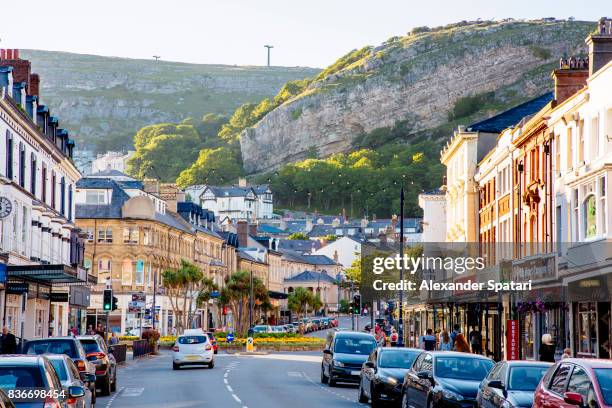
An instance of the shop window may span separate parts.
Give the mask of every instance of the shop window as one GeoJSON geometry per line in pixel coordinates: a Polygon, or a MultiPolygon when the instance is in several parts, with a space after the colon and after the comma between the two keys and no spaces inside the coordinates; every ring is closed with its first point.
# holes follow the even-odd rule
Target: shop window
{"type": "Polygon", "coordinates": [[[584,200],[583,207],[583,211],[584,217],[583,221],[584,227],[584,235],[585,239],[589,239],[595,237],[597,234],[597,203],[595,195],[591,194],[584,200]]]}
{"type": "Polygon", "coordinates": [[[45,328],[45,310],[43,309],[36,309],[36,322],[35,333],[35,337],[40,338],[44,336],[45,336],[44,330],[45,328]]]}
{"type": "Polygon", "coordinates": [[[577,329],[576,333],[577,355],[579,357],[597,357],[597,318],[596,303],[590,302],[592,303],[578,303],[577,329]]]}

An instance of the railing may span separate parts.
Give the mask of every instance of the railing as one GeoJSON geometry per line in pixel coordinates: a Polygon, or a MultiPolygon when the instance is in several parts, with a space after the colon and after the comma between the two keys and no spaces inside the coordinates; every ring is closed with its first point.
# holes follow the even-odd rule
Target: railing
{"type": "Polygon", "coordinates": [[[133,357],[134,359],[142,356],[150,354],[152,351],[151,347],[148,340],[135,340],[133,343],[133,357]]]}
{"type": "Polygon", "coordinates": [[[125,344],[114,344],[116,345],[111,345],[109,348],[111,353],[114,356],[117,363],[121,363],[126,361],[127,355],[127,345],[125,344]]]}

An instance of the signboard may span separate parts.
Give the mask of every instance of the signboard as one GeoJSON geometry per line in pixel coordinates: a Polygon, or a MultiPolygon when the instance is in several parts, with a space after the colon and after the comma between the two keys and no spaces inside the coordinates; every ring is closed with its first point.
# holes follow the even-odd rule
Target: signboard
{"type": "Polygon", "coordinates": [[[6,283],[7,279],[7,265],[3,263],[0,263],[0,283],[6,283]]]}
{"type": "Polygon", "coordinates": [[[131,302],[128,302],[128,311],[131,313],[141,313],[145,306],[146,295],[143,293],[133,293],[131,302]]]}
{"type": "Polygon", "coordinates": [[[128,302],[128,312],[131,313],[139,313],[142,311],[142,307],[140,307],[138,302],[130,301],[132,302],[128,302]]]}
{"type": "Polygon", "coordinates": [[[51,292],[50,295],[50,301],[53,302],[68,302],[69,300],[69,293],[65,292],[51,292]]]}
{"type": "Polygon", "coordinates": [[[232,333],[228,333],[226,337],[226,341],[230,343],[234,341],[234,334],[232,333]]]}
{"type": "Polygon", "coordinates": [[[254,351],[254,342],[253,337],[249,337],[247,338],[246,347],[246,352],[251,353],[254,351]]]}
{"type": "Polygon", "coordinates": [[[210,295],[211,298],[219,298],[220,296],[220,292],[218,291],[212,291],[210,295]]]}
{"type": "Polygon", "coordinates": [[[507,320],[506,333],[507,340],[506,353],[506,360],[520,360],[519,351],[519,324],[518,320],[507,320]]]}
{"type": "Polygon", "coordinates": [[[9,282],[7,285],[6,289],[6,293],[9,294],[15,294],[20,295],[26,293],[28,293],[29,289],[29,284],[26,282],[9,282]]]}

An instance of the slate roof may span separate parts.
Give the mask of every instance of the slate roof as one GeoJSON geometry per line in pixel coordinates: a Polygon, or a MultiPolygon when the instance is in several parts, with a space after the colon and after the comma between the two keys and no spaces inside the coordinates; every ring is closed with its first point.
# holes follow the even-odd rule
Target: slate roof
{"type": "Polygon", "coordinates": [[[285,258],[291,261],[309,264],[314,265],[338,265],[332,259],[324,255],[319,255],[303,254],[299,252],[286,250],[280,250],[285,258]]]}
{"type": "Polygon", "coordinates": [[[262,225],[258,225],[257,230],[258,228],[258,232],[260,232],[268,234],[288,234],[287,231],[281,229],[271,225],[267,224],[260,224],[262,225]]]}
{"type": "Polygon", "coordinates": [[[208,186],[208,190],[209,189],[213,192],[215,196],[222,197],[243,197],[247,195],[251,191],[252,191],[250,187],[227,186],[223,187],[215,186],[208,186]]]}
{"type": "Polygon", "coordinates": [[[323,281],[332,283],[336,283],[335,278],[325,273],[310,271],[307,270],[297,274],[294,276],[284,279],[284,282],[318,282],[323,281]]]}
{"type": "Polygon", "coordinates": [[[521,120],[523,118],[534,114],[540,110],[546,105],[553,100],[554,96],[553,92],[550,92],[530,100],[485,120],[478,122],[467,127],[467,131],[477,131],[485,133],[501,133],[503,130],[518,124],[521,120]]]}
{"type": "Polygon", "coordinates": [[[239,246],[238,239],[238,235],[235,233],[225,231],[221,231],[217,233],[223,238],[224,238],[227,244],[233,246],[237,248],[239,246]]]}
{"type": "Polygon", "coordinates": [[[287,250],[303,252],[310,252],[316,246],[316,242],[312,240],[300,240],[278,239],[278,251],[287,250]]]}

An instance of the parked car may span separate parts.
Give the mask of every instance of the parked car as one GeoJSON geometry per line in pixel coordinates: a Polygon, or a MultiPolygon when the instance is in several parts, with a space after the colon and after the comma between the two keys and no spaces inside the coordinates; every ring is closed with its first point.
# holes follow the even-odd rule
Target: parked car
{"type": "Polygon", "coordinates": [[[487,375],[494,364],[492,360],[480,355],[457,352],[437,351],[421,352],[405,376],[402,393],[402,407],[452,407],[475,406],[477,393],[481,382],[487,375]]]}
{"type": "Polygon", "coordinates": [[[257,334],[258,333],[271,333],[273,332],[271,326],[267,325],[257,325],[253,327],[253,333],[257,334]]]}
{"type": "Polygon", "coordinates": [[[533,408],[547,408],[551,407],[560,408],[585,407],[612,408],[612,360],[588,359],[570,359],[562,360],[556,363],[549,369],[540,382],[534,394],[533,408]]]}
{"type": "Polygon", "coordinates": [[[286,328],[283,326],[272,326],[272,333],[286,333],[286,328]]]}
{"type": "Polygon", "coordinates": [[[107,396],[116,391],[117,385],[117,365],[115,357],[110,353],[104,340],[101,336],[97,335],[77,336],[85,350],[88,360],[95,365],[96,381],[96,385],[101,391],[101,395],[107,396]]]}
{"type": "Polygon", "coordinates": [[[218,350],[219,346],[217,341],[215,337],[213,332],[205,332],[209,339],[213,348],[214,354],[218,354],[218,350]]]}
{"type": "Polygon", "coordinates": [[[338,321],[336,318],[330,318],[330,324],[332,328],[334,327],[338,327],[339,322],[338,321]]]}
{"type": "Polygon", "coordinates": [[[315,319],[312,319],[312,323],[313,331],[317,331],[321,329],[322,329],[321,319],[317,319],[319,318],[315,319]]]}
{"type": "Polygon", "coordinates": [[[16,408],[65,408],[69,400],[80,398],[86,394],[83,386],[71,386],[65,392],[56,372],[48,358],[42,355],[9,355],[0,358],[0,387],[9,397],[16,408]],[[44,390],[44,395],[19,395],[19,392],[27,389],[33,389],[44,390]]]}
{"type": "Polygon", "coordinates": [[[176,370],[180,368],[184,365],[207,365],[211,370],[214,366],[214,349],[207,335],[203,333],[199,334],[193,334],[185,335],[185,334],[178,336],[174,345],[172,348],[173,356],[173,370],[176,370]]]}
{"type": "Polygon", "coordinates": [[[516,360],[514,361],[502,361],[495,364],[485,379],[481,382],[477,397],[477,404],[481,408],[531,407],[533,402],[534,392],[539,383],[546,372],[550,367],[552,363],[534,361],[526,361],[516,360]]]}
{"type": "Polygon", "coordinates": [[[284,325],[284,326],[287,333],[296,333],[297,331],[296,326],[295,326],[292,324],[288,324],[284,325]]]}
{"type": "Polygon", "coordinates": [[[360,379],[362,365],[368,358],[370,354],[377,346],[376,339],[371,334],[349,331],[330,331],[327,336],[323,354],[321,369],[321,382],[332,387],[338,382],[359,383],[360,379]]]}
{"type": "Polygon", "coordinates": [[[422,349],[389,347],[377,347],[370,355],[367,360],[362,366],[359,385],[358,398],[359,402],[364,403],[371,399],[371,404],[373,408],[380,406],[385,402],[390,402],[399,407],[402,394],[402,386],[405,375],[410,368],[417,357],[422,351],[422,349]]]}
{"type": "Polygon", "coordinates": [[[65,355],[47,355],[47,357],[51,363],[61,383],[64,390],[68,394],[70,387],[77,386],[83,387],[85,393],[80,397],[72,397],[67,399],[67,408],[89,408],[93,407],[92,398],[92,394],[87,383],[91,382],[95,383],[96,379],[93,375],[85,373],[80,373],[70,358],[65,355]]]}
{"type": "MultiPolygon", "coordinates": [[[[87,359],[87,354],[81,343],[76,337],[70,336],[64,337],[54,337],[27,341],[24,345],[23,354],[66,354],[72,359],[79,371],[91,374],[96,376],[96,368],[94,364],[87,359]]],[[[93,397],[94,405],[96,401],[96,384],[91,382],[90,387],[93,397]]]]}

